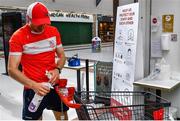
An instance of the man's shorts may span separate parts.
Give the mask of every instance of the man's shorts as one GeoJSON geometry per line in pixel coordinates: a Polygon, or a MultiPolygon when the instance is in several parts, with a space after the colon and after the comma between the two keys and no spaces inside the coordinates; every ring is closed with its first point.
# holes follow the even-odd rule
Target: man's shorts
{"type": "Polygon", "coordinates": [[[36,112],[30,112],[28,109],[28,107],[30,103],[34,96],[35,92],[31,89],[25,89],[23,93],[23,111],[22,116],[23,120],[38,120],[42,115],[43,111],[45,108],[50,110],[59,111],[57,112],[67,111],[69,108],[65,105],[64,104],[62,105],[61,101],[58,95],[55,90],[51,89],[51,91],[45,96],[44,97],[36,112]],[[64,107],[61,107],[62,106],[64,107]]]}

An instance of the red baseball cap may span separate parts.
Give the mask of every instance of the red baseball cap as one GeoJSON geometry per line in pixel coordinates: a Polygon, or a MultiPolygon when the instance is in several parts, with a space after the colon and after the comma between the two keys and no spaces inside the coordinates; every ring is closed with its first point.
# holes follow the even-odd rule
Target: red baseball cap
{"type": "Polygon", "coordinates": [[[48,10],[46,6],[40,2],[37,2],[33,3],[30,5],[29,6],[27,9],[27,17],[31,18],[30,19],[30,22],[33,23],[33,24],[39,26],[37,25],[47,24],[51,24],[50,19],[48,12],[48,10]]]}

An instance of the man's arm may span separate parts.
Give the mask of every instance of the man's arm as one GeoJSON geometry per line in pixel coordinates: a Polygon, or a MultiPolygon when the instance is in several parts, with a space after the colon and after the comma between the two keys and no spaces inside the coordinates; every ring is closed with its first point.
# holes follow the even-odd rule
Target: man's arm
{"type": "Polygon", "coordinates": [[[21,57],[22,56],[19,56],[9,55],[8,66],[8,72],[11,77],[19,82],[25,86],[26,86],[32,89],[37,93],[40,95],[46,95],[49,91],[49,89],[41,84],[42,83],[38,83],[30,79],[26,76],[20,71],[19,71],[18,67],[20,63],[21,57]]]}
{"type": "MultiPolygon", "coordinates": [[[[66,58],[63,47],[59,47],[56,49],[56,53],[58,57],[57,64],[57,68],[63,69],[61,68],[63,68],[66,61],[66,58]]],[[[59,74],[60,74],[58,70],[58,69],[55,68],[54,70],[50,70],[49,72],[52,76],[52,77],[49,81],[53,86],[59,78],[59,74]]]]}
{"type": "Polygon", "coordinates": [[[65,50],[61,47],[57,48],[57,57],[58,55],[57,67],[61,69],[64,67],[66,61],[66,57],[64,51],[65,50]]]}

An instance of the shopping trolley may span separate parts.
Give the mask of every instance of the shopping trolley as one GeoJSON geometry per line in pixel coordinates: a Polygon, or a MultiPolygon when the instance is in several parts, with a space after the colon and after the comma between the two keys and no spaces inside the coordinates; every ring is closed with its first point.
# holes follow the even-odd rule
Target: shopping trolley
{"type": "Polygon", "coordinates": [[[75,88],[73,87],[67,87],[67,79],[59,79],[58,83],[55,85],[55,89],[57,93],[58,94],[60,99],[61,99],[61,103],[63,102],[67,107],[74,108],[80,108],[81,104],[78,104],[74,102],[74,100],[75,88]],[[62,89],[66,89],[67,90],[62,90],[62,89]]]}
{"type": "Polygon", "coordinates": [[[87,92],[83,91],[85,92],[79,92],[75,94],[74,98],[76,102],[77,103],[82,105],[78,108],[76,110],[78,117],[81,120],[168,120],[169,118],[169,108],[171,104],[170,102],[152,93],[148,92],[137,92],[131,91],[133,92],[127,91],[128,92],[123,91],[105,92],[101,92],[91,91],[87,92]]]}

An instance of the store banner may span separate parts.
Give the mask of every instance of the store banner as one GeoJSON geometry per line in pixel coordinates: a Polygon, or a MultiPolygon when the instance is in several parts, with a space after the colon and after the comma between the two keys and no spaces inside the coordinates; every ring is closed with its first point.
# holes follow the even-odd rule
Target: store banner
{"type": "Polygon", "coordinates": [[[116,24],[115,37],[114,53],[113,66],[112,85],[112,91],[133,91],[133,85],[135,73],[135,68],[136,52],[136,48],[138,32],[138,28],[139,10],[139,3],[132,3],[134,4],[130,4],[118,7],[117,12],[116,24]]]}
{"type": "Polygon", "coordinates": [[[64,12],[54,11],[50,11],[49,14],[50,15],[50,19],[51,21],[64,22],[79,22],[88,23],[92,23],[94,22],[94,18],[92,14],[79,13],[69,12],[64,12]]]}

